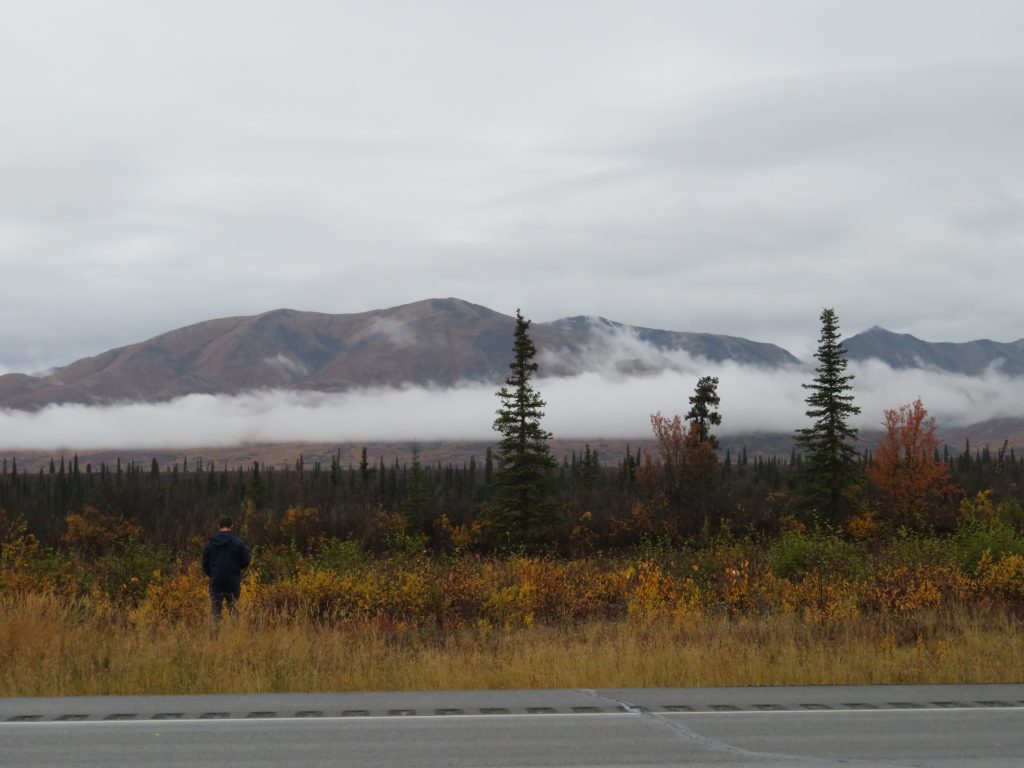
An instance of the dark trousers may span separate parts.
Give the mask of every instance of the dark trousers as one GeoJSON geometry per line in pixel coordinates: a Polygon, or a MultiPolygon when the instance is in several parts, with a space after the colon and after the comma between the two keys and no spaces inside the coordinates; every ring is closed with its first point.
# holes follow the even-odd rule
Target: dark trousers
{"type": "Polygon", "coordinates": [[[231,617],[237,616],[238,612],[237,605],[240,595],[240,591],[232,592],[215,591],[210,589],[212,618],[215,624],[219,622],[224,608],[226,606],[231,617]]]}

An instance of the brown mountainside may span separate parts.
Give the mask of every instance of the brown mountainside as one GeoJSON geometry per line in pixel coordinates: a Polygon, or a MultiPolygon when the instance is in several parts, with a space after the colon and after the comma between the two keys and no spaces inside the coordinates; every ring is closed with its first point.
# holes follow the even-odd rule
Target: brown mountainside
{"type": "MultiPolygon", "coordinates": [[[[456,298],[426,300],[388,309],[352,314],[329,314],[282,309],[254,316],[223,318],[200,323],[72,363],[45,376],[0,375],[0,407],[33,410],[52,403],[99,403],[166,400],[193,393],[235,394],[256,389],[297,389],[330,392],[353,388],[413,384],[451,385],[465,380],[497,382],[505,376],[510,361],[514,318],[456,298]]],[[[798,363],[797,359],[778,346],[726,336],[633,328],[601,319],[573,318],[532,326],[532,336],[538,348],[543,375],[568,375],[611,365],[622,371],[640,372],[673,367],[672,351],[682,351],[714,361],[727,360],[769,367],[798,363]]]]}

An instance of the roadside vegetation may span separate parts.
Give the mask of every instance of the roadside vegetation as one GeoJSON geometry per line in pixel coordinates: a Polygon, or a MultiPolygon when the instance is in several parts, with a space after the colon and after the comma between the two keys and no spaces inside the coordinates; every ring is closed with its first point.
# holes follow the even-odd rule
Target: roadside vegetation
{"type": "Polygon", "coordinates": [[[834,313],[826,309],[815,381],[808,385],[809,426],[790,458],[720,455],[712,429],[721,423],[715,377],[700,377],[684,417],[651,415],[657,452],[629,454],[618,466],[605,466],[592,451],[557,460],[549,455],[526,320],[517,320],[516,354],[494,426],[503,437],[498,454],[457,467],[422,466],[414,447],[409,465],[362,462],[356,467],[305,465],[219,469],[205,465],[80,467],[74,458],[31,476],[5,461],[0,472],[0,696],[312,690],[982,682],[1021,682],[1024,668],[1024,463],[1011,449],[950,451],[935,438],[935,424],[920,401],[885,412],[883,441],[870,453],[851,451],[852,377],[847,374],[834,313]],[[254,547],[254,564],[243,587],[241,616],[212,632],[206,584],[197,559],[213,519],[234,513],[238,531],[254,547]]]}
{"type": "MultiPolygon", "coordinates": [[[[237,691],[617,686],[653,686],[1020,681],[1024,663],[1024,539],[1015,523],[1018,507],[994,504],[988,493],[962,503],[964,520],[952,534],[902,532],[887,537],[862,520],[845,530],[812,529],[790,519],[776,536],[727,531],[679,545],[653,540],[627,551],[566,557],[428,551],[423,538],[396,532],[382,551],[369,551],[352,539],[318,538],[257,546],[256,564],[244,587],[242,617],[211,634],[205,581],[192,555],[172,556],[139,543],[136,530],[91,512],[67,522],[70,534],[58,548],[44,547],[24,526],[7,522],[0,572],[0,696],[237,691]]],[[[287,530],[298,521],[294,514],[280,521],[287,530]]]]}

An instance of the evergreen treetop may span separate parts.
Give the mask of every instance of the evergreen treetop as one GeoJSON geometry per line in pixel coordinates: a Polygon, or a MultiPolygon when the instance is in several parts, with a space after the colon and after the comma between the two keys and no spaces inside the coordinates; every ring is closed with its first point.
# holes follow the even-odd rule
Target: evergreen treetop
{"type": "Polygon", "coordinates": [[[558,465],[551,454],[548,442],[552,435],[541,426],[545,403],[531,383],[539,365],[535,362],[536,348],[528,333],[530,322],[517,310],[511,371],[503,386],[496,394],[501,403],[492,427],[501,435],[489,517],[495,543],[503,547],[515,547],[535,550],[547,546],[557,520],[551,490],[552,472],[558,465]]]}
{"type": "Polygon", "coordinates": [[[812,420],[812,426],[798,430],[796,441],[802,453],[802,466],[798,485],[801,504],[805,511],[819,514],[835,522],[849,511],[853,496],[862,483],[858,452],[855,445],[858,430],[849,424],[849,419],[860,413],[860,408],[853,404],[852,385],[854,375],[846,373],[847,365],[846,352],[840,342],[838,319],[834,309],[825,308],[820,315],[822,329],[815,357],[818,361],[813,382],[801,385],[808,390],[806,415],[812,420]]]}

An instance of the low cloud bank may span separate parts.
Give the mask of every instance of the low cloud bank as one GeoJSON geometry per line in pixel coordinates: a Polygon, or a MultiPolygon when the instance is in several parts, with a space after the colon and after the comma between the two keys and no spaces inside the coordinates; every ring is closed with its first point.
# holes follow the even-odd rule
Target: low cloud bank
{"type": "MultiPolygon", "coordinates": [[[[174,448],[285,441],[338,442],[388,440],[495,439],[491,426],[498,403],[494,385],[474,383],[452,388],[409,387],[328,394],[280,390],[255,392],[238,396],[189,395],[166,403],[99,406],[68,405],[50,406],[36,413],[0,410],[0,449],[116,448],[174,448]]],[[[636,377],[606,372],[537,380],[537,387],[547,402],[544,426],[558,437],[649,437],[649,413],[685,414],[698,375],[718,375],[723,423],[718,431],[723,436],[757,431],[789,432],[807,424],[804,383],[812,381],[813,372],[803,367],[773,370],[692,360],[683,369],[636,377]]],[[[880,362],[853,365],[855,402],[863,409],[855,424],[863,428],[878,428],[885,408],[895,408],[919,398],[943,426],[961,426],[993,418],[1024,416],[1023,380],[1007,377],[994,368],[980,377],[915,370],[895,370],[880,362]]]]}

